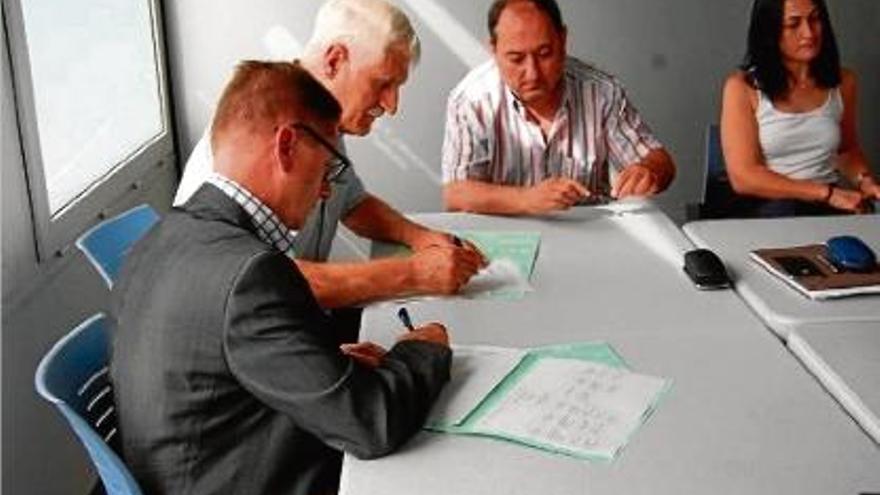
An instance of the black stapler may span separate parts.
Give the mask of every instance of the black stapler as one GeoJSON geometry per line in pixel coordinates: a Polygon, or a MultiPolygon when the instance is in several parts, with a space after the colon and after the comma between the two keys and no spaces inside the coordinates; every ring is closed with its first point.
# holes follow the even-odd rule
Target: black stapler
{"type": "Polygon", "coordinates": [[[684,256],[684,270],[698,289],[705,290],[721,289],[730,287],[731,282],[725,267],[720,258],[713,252],[707,249],[697,249],[686,252],[684,256]]]}

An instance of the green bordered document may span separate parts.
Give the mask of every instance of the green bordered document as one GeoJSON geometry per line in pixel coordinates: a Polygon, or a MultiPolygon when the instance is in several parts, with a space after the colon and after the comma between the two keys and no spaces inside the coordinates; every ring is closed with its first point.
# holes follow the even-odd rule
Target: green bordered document
{"type": "MultiPolygon", "coordinates": [[[[457,297],[472,299],[482,298],[512,300],[520,299],[528,292],[532,290],[529,280],[534,269],[540,243],[540,232],[462,230],[455,232],[456,235],[473,243],[489,259],[489,265],[473,277],[461,290],[457,297]]],[[[374,249],[373,256],[378,257],[410,254],[410,250],[406,246],[392,245],[383,245],[374,249]]]]}
{"type": "Polygon", "coordinates": [[[612,461],[652,413],[661,399],[671,388],[671,380],[631,372],[610,346],[604,343],[582,343],[525,350],[472,346],[455,346],[451,381],[438,399],[426,425],[432,431],[493,437],[556,453],[589,460],[612,461]]]}
{"type": "Polygon", "coordinates": [[[503,259],[510,260],[517,268],[521,276],[526,280],[530,278],[533,271],[540,243],[540,232],[492,231],[465,230],[457,232],[458,236],[473,242],[490,260],[498,260],[503,259]]]}
{"type": "Polygon", "coordinates": [[[482,297],[513,300],[519,299],[532,289],[529,282],[535,263],[540,243],[540,234],[535,232],[487,231],[466,230],[457,232],[458,236],[475,244],[490,261],[489,266],[474,276],[462,290],[461,295],[468,298],[478,298],[482,297]]]}

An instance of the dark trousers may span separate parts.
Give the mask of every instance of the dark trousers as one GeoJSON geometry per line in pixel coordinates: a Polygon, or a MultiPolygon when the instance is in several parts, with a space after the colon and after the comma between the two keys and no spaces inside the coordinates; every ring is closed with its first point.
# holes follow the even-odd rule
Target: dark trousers
{"type": "Polygon", "coordinates": [[[707,185],[706,202],[700,209],[700,218],[771,218],[784,217],[841,215],[846,213],[827,204],[789,199],[766,199],[750,196],[740,195],[735,193],[727,180],[717,180],[707,185]]]}
{"type": "Polygon", "coordinates": [[[832,207],[826,204],[787,199],[773,200],[765,200],[754,198],[747,198],[751,200],[748,206],[750,209],[745,210],[751,217],[760,218],[768,218],[798,216],[816,216],[839,215],[845,214],[845,212],[832,207]]]}

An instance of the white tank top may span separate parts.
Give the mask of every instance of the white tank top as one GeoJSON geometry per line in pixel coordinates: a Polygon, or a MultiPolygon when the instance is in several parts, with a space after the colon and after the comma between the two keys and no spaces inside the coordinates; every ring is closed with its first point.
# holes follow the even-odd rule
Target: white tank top
{"type": "Polygon", "coordinates": [[[763,92],[758,91],[758,107],[756,113],[761,148],[768,167],[775,172],[794,179],[831,183],[838,182],[839,176],[835,166],[841,139],[841,123],[843,111],[843,102],[838,88],[834,88],[829,91],[825,104],[809,112],[789,113],[777,110],[763,92]]]}

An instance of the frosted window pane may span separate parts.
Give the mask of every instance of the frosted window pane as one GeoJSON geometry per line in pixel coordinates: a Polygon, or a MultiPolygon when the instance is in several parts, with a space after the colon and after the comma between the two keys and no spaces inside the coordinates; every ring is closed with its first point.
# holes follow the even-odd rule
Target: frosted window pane
{"type": "Polygon", "coordinates": [[[22,5],[31,69],[38,128],[50,210],[53,215],[98,181],[122,161],[164,131],[150,4],[148,0],[78,0],[74,2],[51,0],[25,0],[22,5]]]}

